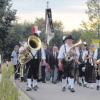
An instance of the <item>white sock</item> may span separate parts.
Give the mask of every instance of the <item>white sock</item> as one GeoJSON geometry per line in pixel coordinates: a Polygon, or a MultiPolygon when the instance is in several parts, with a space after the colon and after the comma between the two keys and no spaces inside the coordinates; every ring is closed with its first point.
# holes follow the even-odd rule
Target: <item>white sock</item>
{"type": "Polygon", "coordinates": [[[82,77],[79,77],[79,83],[83,84],[82,83],[82,77]]]}
{"type": "Polygon", "coordinates": [[[74,78],[70,78],[70,84],[71,88],[74,88],[74,78]]]}
{"type": "Polygon", "coordinates": [[[31,79],[27,79],[27,84],[30,89],[31,87],[31,79]]]}
{"type": "Polygon", "coordinates": [[[94,88],[94,83],[91,83],[90,86],[90,88],[94,88]]]}
{"type": "Polygon", "coordinates": [[[85,81],[85,77],[83,77],[83,84],[85,84],[86,86],[87,82],[85,81]]]}
{"type": "Polygon", "coordinates": [[[70,87],[71,86],[70,77],[68,77],[68,87],[70,87]]]}
{"type": "Polygon", "coordinates": [[[98,86],[100,86],[100,80],[96,80],[97,87],[98,86]]]}
{"type": "Polygon", "coordinates": [[[35,79],[33,79],[33,87],[37,86],[37,80],[35,79]]]}
{"type": "Polygon", "coordinates": [[[67,83],[67,77],[66,79],[62,79],[62,87],[66,87],[67,83]]]}

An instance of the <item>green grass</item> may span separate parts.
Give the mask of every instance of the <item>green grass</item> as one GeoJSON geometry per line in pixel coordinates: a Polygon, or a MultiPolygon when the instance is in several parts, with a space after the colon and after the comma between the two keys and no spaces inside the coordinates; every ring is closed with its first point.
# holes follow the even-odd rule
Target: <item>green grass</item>
{"type": "Polygon", "coordinates": [[[6,64],[5,63],[2,67],[2,78],[0,84],[0,100],[18,100],[18,97],[19,95],[17,90],[13,83],[13,77],[12,79],[13,73],[13,67],[10,63],[8,68],[7,66],[6,68],[6,64]]]}

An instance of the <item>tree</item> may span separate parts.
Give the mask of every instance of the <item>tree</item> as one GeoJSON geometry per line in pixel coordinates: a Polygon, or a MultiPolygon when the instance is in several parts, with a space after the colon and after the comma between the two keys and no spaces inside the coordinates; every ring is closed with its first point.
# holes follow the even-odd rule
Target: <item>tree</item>
{"type": "Polygon", "coordinates": [[[63,30],[63,26],[61,22],[54,21],[56,22],[53,23],[54,29],[54,36],[51,40],[50,42],[50,46],[57,45],[59,48],[63,42],[62,39],[62,38],[64,34],[63,30]]]}
{"type": "Polygon", "coordinates": [[[94,34],[90,31],[84,31],[84,33],[82,33],[81,37],[83,41],[87,42],[89,45],[91,44],[92,40],[93,39],[95,34],[94,34]]]}
{"type": "Polygon", "coordinates": [[[15,14],[16,14],[16,10],[12,10],[11,8],[12,4],[11,5],[11,0],[0,0],[0,51],[4,54],[5,51],[4,50],[6,46],[4,44],[8,41],[5,42],[6,37],[7,37],[10,32],[11,29],[13,25],[12,24],[15,19],[16,19],[15,14]]]}
{"type": "Polygon", "coordinates": [[[35,25],[33,23],[23,22],[25,23],[22,23],[18,24],[20,23],[15,23],[14,25],[14,29],[16,34],[21,35],[23,41],[24,38],[28,38],[30,34],[31,36],[32,32],[32,27],[35,25]]]}
{"type": "MultiPolygon", "coordinates": [[[[53,21],[54,31],[54,35],[55,33],[54,38],[52,38],[51,42],[50,40],[50,44],[52,47],[55,43],[58,47],[59,46],[62,44],[62,37],[64,32],[63,31],[63,26],[61,22],[59,22],[55,21],[54,23],[53,21]]],[[[42,41],[45,42],[46,40],[45,26],[45,20],[42,18],[36,18],[35,23],[34,21],[34,25],[38,26],[38,27],[41,32],[41,36],[40,36],[42,41]]]]}
{"type": "Polygon", "coordinates": [[[13,27],[10,31],[10,32],[4,40],[5,42],[5,44],[3,44],[3,58],[6,59],[10,60],[11,54],[11,53],[13,50],[15,45],[19,45],[19,42],[21,39],[22,38],[21,35],[15,33],[15,31],[13,27]]]}
{"type": "Polygon", "coordinates": [[[62,32],[58,30],[56,30],[56,31],[53,38],[50,40],[50,44],[48,45],[52,46],[55,45],[59,47],[60,47],[63,42],[62,40],[63,32],[62,32]]]}
{"type": "Polygon", "coordinates": [[[4,40],[5,43],[3,45],[3,49],[4,55],[3,53],[4,58],[9,59],[10,59],[11,52],[13,51],[15,45],[19,45],[19,42],[26,40],[24,39],[28,39],[28,37],[33,33],[31,32],[33,24],[31,23],[25,23],[27,22],[20,24],[16,23],[12,25],[14,26],[11,28],[10,27],[9,33],[4,40]]]}
{"type": "Polygon", "coordinates": [[[34,23],[35,26],[39,26],[38,27],[41,32],[40,37],[43,42],[47,41],[46,40],[45,25],[45,20],[42,18],[36,18],[35,22],[34,23]]]}
{"type": "Polygon", "coordinates": [[[87,5],[88,11],[87,9],[86,14],[88,14],[88,20],[89,18],[88,22],[84,22],[81,24],[82,28],[82,31],[83,33],[81,37],[84,39],[86,39],[87,42],[91,43],[91,40],[94,38],[99,38],[97,32],[98,34],[98,30],[100,29],[99,25],[100,27],[100,11],[99,13],[100,9],[100,4],[99,0],[89,0],[87,1],[87,5]]]}
{"type": "MultiPolygon", "coordinates": [[[[34,23],[30,23],[26,22],[20,24],[16,23],[14,23],[12,28],[9,29],[9,31],[8,35],[4,39],[3,43],[5,44],[1,45],[0,45],[3,51],[4,58],[5,58],[9,59],[12,51],[15,45],[18,44],[19,44],[20,41],[22,41],[27,38],[32,34],[32,27],[34,26],[38,26],[38,27],[41,32],[40,39],[41,37],[42,42],[46,43],[45,42],[46,37],[45,28],[45,20],[42,18],[36,18],[35,22],[34,23]]],[[[63,26],[61,22],[54,22],[54,31],[55,35],[53,39],[50,41],[50,45],[53,46],[55,43],[58,47],[59,46],[62,44],[62,37],[64,33],[63,30],[63,26]]],[[[1,40],[0,43],[2,42],[1,40]]]]}
{"type": "Polygon", "coordinates": [[[75,43],[78,42],[78,41],[81,37],[81,30],[74,30],[71,32],[69,33],[72,34],[73,38],[75,43]]]}

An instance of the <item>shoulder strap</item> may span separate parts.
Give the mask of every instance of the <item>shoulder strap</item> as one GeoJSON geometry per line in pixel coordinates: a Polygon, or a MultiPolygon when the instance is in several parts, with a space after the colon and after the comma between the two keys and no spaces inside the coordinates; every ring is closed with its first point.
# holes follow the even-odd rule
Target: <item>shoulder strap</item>
{"type": "Polygon", "coordinates": [[[36,54],[35,57],[37,55],[38,58],[41,59],[41,54],[42,56],[41,51],[41,49],[39,49],[36,54]]]}
{"type": "Polygon", "coordinates": [[[100,48],[98,48],[97,55],[97,59],[100,59],[100,48]]]}
{"type": "Polygon", "coordinates": [[[65,53],[67,52],[65,43],[64,45],[65,53]]]}
{"type": "Polygon", "coordinates": [[[41,58],[41,49],[37,51],[35,55],[34,56],[31,51],[30,49],[31,56],[32,54],[33,59],[37,56],[40,60],[41,58]]]}

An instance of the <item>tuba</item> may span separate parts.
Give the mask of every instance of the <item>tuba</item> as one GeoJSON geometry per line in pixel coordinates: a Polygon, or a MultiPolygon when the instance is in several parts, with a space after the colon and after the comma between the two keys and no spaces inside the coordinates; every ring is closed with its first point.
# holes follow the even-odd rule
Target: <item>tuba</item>
{"type": "Polygon", "coordinates": [[[64,56],[64,60],[67,61],[72,61],[76,55],[76,54],[73,50],[74,48],[82,44],[83,43],[81,39],[70,48],[69,52],[65,52],[64,56]]]}
{"type": "Polygon", "coordinates": [[[33,57],[31,51],[31,50],[36,51],[38,51],[41,47],[41,40],[36,36],[29,36],[28,41],[29,42],[24,43],[24,45],[20,47],[19,52],[19,58],[18,56],[19,62],[22,66],[23,65],[30,61],[33,57]]]}

